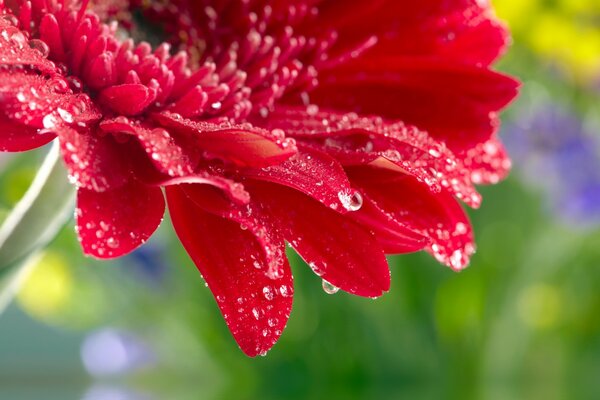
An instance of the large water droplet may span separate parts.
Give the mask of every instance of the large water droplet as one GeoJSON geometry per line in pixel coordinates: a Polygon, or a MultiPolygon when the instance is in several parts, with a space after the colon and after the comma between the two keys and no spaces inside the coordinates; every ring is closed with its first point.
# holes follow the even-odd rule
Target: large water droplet
{"type": "Polygon", "coordinates": [[[43,41],[39,39],[32,39],[29,43],[30,47],[40,52],[43,57],[48,57],[50,50],[49,46],[43,41]]]}
{"type": "Polygon", "coordinates": [[[10,37],[10,41],[11,41],[13,45],[17,46],[19,48],[24,48],[26,43],[27,43],[27,40],[24,34],[20,32],[14,32],[10,37]]]}
{"type": "Polygon", "coordinates": [[[345,209],[352,212],[360,210],[363,204],[363,198],[361,194],[357,191],[350,193],[346,191],[340,191],[338,194],[339,199],[345,209]]]}
{"type": "Polygon", "coordinates": [[[328,294],[336,294],[339,290],[339,288],[333,285],[325,280],[323,280],[322,283],[323,290],[328,294]]]}
{"type": "Polygon", "coordinates": [[[42,122],[45,129],[51,129],[55,128],[57,124],[57,120],[55,116],[52,114],[48,114],[43,118],[42,122]]]}

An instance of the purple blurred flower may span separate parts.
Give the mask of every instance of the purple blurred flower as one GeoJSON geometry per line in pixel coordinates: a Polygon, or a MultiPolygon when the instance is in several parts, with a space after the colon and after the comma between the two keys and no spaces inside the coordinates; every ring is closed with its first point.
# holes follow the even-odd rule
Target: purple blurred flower
{"type": "Polygon", "coordinates": [[[506,125],[505,136],[508,148],[515,162],[516,169],[528,184],[541,188],[546,194],[551,210],[561,218],[572,224],[590,226],[600,225],[600,138],[585,120],[576,115],[573,111],[554,103],[544,103],[537,106],[522,115],[517,121],[506,125]]]}
{"type": "Polygon", "coordinates": [[[120,376],[132,373],[144,368],[151,366],[156,362],[156,357],[150,346],[141,339],[132,333],[111,328],[107,328],[93,333],[87,337],[82,346],[81,355],[83,363],[87,371],[92,375],[98,377],[105,377],[120,376]]]}

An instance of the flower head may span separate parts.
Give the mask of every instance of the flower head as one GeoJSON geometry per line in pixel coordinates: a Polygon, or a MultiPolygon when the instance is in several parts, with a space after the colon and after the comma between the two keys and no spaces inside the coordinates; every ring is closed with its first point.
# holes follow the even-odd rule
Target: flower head
{"type": "Polygon", "coordinates": [[[159,24],[171,44],[157,46],[120,39],[123,33],[75,0],[3,3],[0,51],[0,122],[5,133],[0,143],[3,150],[18,151],[38,147],[58,136],[71,177],[78,187],[77,229],[85,253],[102,258],[121,256],[143,243],[160,223],[164,210],[163,186],[175,230],[209,286],[238,344],[249,356],[264,353],[277,341],[288,319],[292,304],[293,280],[284,249],[287,241],[329,285],[360,296],[377,297],[389,289],[390,275],[384,255],[426,250],[456,271],[465,268],[475,248],[470,223],[458,200],[476,208],[482,200],[473,185],[498,182],[511,166],[495,134],[498,124],[497,114],[516,94],[517,82],[488,68],[504,49],[508,39],[506,29],[495,20],[487,2],[471,0],[432,0],[416,3],[390,1],[276,0],[191,1],[181,0],[124,4],[117,2],[102,15],[124,15],[125,7],[141,7],[146,18],[159,24]]]}

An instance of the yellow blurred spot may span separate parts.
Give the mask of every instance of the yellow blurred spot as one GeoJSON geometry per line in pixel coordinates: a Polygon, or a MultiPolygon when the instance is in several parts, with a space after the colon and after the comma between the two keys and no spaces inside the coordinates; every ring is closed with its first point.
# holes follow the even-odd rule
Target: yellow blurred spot
{"type": "Polygon", "coordinates": [[[562,304],[561,293],[556,287],[545,284],[536,284],[523,290],[519,296],[518,301],[518,314],[521,320],[528,326],[535,329],[542,330],[553,328],[558,324],[562,313],[562,304]]]}
{"type": "Polygon", "coordinates": [[[535,54],[557,66],[569,77],[579,81],[596,80],[600,75],[600,26],[597,22],[600,18],[600,0],[558,0],[551,2],[540,0],[496,0],[492,3],[497,7],[497,14],[509,24],[516,42],[528,46],[535,54]]]}
{"type": "Polygon", "coordinates": [[[72,292],[73,286],[73,280],[66,262],[63,257],[55,253],[48,252],[40,259],[34,267],[32,272],[25,282],[17,297],[22,308],[27,312],[33,316],[42,319],[46,319],[50,318],[58,312],[68,301],[72,292]]]}

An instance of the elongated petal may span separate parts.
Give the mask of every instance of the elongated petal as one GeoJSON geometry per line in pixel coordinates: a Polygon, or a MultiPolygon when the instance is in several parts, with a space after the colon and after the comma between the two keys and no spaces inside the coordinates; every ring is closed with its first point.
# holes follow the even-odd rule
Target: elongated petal
{"type": "Polygon", "coordinates": [[[376,35],[378,39],[377,44],[369,51],[364,53],[364,57],[375,58],[379,56],[398,55],[424,56],[434,58],[442,58],[449,61],[458,60],[472,64],[488,65],[498,58],[505,50],[510,40],[508,30],[495,17],[488,1],[474,0],[449,1],[443,0],[433,0],[414,2],[391,0],[375,0],[369,1],[347,0],[341,8],[335,0],[324,2],[321,8],[320,19],[329,26],[337,26],[340,38],[339,46],[350,46],[359,42],[367,34],[376,35]]]}
{"type": "Polygon", "coordinates": [[[244,176],[271,182],[293,188],[314,198],[328,207],[336,208],[343,212],[347,194],[355,193],[341,165],[332,157],[321,151],[308,147],[300,147],[299,152],[281,164],[259,169],[248,169],[243,171],[244,176]]]}
{"type": "Polygon", "coordinates": [[[480,67],[452,64],[442,61],[435,61],[412,59],[387,59],[367,61],[355,65],[346,71],[337,70],[335,74],[322,79],[318,88],[310,96],[316,103],[342,110],[358,112],[364,114],[373,114],[415,125],[427,131],[435,138],[446,143],[451,150],[456,151],[467,149],[488,140],[498,127],[497,113],[511,101],[517,94],[518,83],[513,79],[480,67]],[[381,71],[381,65],[385,65],[388,71],[381,71]]]}
{"type": "Polygon", "coordinates": [[[76,217],[78,236],[85,253],[98,258],[114,258],[127,254],[141,245],[150,237],[161,223],[165,208],[165,204],[161,188],[147,186],[130,180],[127,185],[101,193],[80,188],[78,191],[76,217]]]}
{"type": "Polygon", "coordinates": [[[52,133],[40,133],[38,129],[24,126],[7,119],[0,115],[0,151],[17,152],[30,150],[44,145],[53,140],[56,136],[52,133]]]}
{"type": "Polygon", "coordinates": [[[250,357],[263,354],[271,348],[278,339],[288,320],[292,305],[293,287],[292,276],[286,258],[281,259],[282,273],[280,277],[273,279],[265,274],[265,265],[269,263],[259,243],[250,231],[242,229],[239,224],[202,210],[181,190],[176,187],[168,187],[167,192],[169,208],[175,229],[180,239],[212,291],[228,326],[241,349],[250,357]]]}
{"type": "Polygon", "coordinates": [[[386,254],[401,254],[415,252],[423,249],[432,243],[430,238],[424,235],[406,226],[382,209],[365,194],[363,194],[363,205],[360,210],[348,215],[372,231],[386,254]]]}
{"type": "Polygon", "coordinates": [[[69,172],[70,179],[81,188],[101,192],[123,186],[131,179],[131,169],[127,155],[111,136],[99,136],[94,129],[86,128],[76,130],[68,127],[64,127],[57,130],[59,137],[64,160],[69,172]]]}
{"type": "Polygon", "coordinates": [[[145,152],[153,164],[160,172],[173,177],[188,175],[193,173],[194,167],[182,148],[176,144],[170,133],[166,130],[161,128],[152,128],[144,126],[137,121],[130,120],[124,117],[120,117],[115,119],[105,119],[100,125],[100,129],[105,132],[116,133],[124,133],[136,137],[145,152]]]}
{"type": "Polygon", "coordinates": [[[136,115],[142,112],[155,100],[157,95],[156,91],[141,84],[124,84],[122,85],[112,86],[105,89],[100,93],[99,101],[119,115],[131,116],[136,115]]]}
{"type": "Polygon", "coordinates": [[[254,203],[261,208],[263,217],[272,229],[279,229],[285,238],[320,277],[343,290],[356,295],[368,297],[377,297],[389,290],[390,274],[383,251],[372,234],[346,216],[326,207],[307,196],[289,188],[262,182],[256,182],[247,186],[254,203]]]}
{"type": "Polygon", "coordinates": [[[422,184],[408,176],[391,172],[386,174],[379,170],[377,179],[370,179],[375,172],[367,167],[358,167],[349,171],[352,182],[367,194],[377,205],[401,224],[430,238],[431,242],[428,251],[433,254],[438,261],[445,264],[458,271],[463,269],[467,266],[475,248],[472,230],[468,217],[458,202],[445,192],[436,194],[431,192],[422,184]]]}
{"type": "Polygon", "coordinates": [[[277,164],[291,157],[297,151],[294,140],[283,137],[283,132],[272,132],[246,124],[238,125],[225,122],[221,123],[200,122],[184,119],[176,114],[163,113],[154,117],[164,128],[175,134],[185,136],[187,140],[209,155],[240,166],[257,167],[263,167],[277,164]]]}
{"type": "Polygon", "coordinates": [[[256,123],[272,128],[277,127],[286,130],[287,134],[297,139],[301,145],[314,147],[326,152],[345,166],[364,165],[371,165],[408,174],[427,184],[432,191],[446,190],[473,207],[478,207],[481,202],[481,197],[472,184],[470,171],[464,165],[461,160],[441,142],[434,139],[426,133],[401,122],[389,122],[377,117],[360,116],[353,113],[344,114],[327,110],[321,111],[316,106],[302,107],[279,106],[265,119],[258,119],[256,123]]]}

